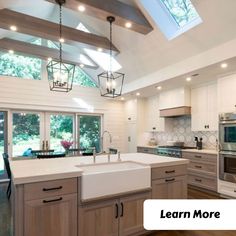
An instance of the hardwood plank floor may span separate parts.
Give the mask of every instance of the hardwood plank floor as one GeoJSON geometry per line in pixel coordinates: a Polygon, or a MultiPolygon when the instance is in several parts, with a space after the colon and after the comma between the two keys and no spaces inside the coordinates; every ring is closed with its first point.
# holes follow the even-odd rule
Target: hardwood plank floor
{"type": "MultiPolygon", "coordinates": [[[[12,224],[11,209],[10,200],[9,202],[6,196],[6,191],[7,185],[5,184],[0,184],[0,236],[12,236],[12,224]]],[[[150,236],[236,236],[236,231],[158,231],[151,234],[148,235],[150,236]]],[[[215,199],[220,198],[220,196],[216,194],[209,192],[201,191],[198,189],[193,188],[189,188],[188,191],[188,198],[193,199],[215,199]]]]}

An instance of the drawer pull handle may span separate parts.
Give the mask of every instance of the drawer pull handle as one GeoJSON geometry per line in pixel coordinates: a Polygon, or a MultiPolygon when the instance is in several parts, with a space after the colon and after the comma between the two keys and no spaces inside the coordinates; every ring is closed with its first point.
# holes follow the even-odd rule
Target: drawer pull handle
{"type": "Polygon", "coordinates": [[[203,166],[196,165],[195,168],[197,168],[201,169],[202,167],[203,166]]]}
{"type": "Polygon", "coordinates": [[[236,190],[233,191],[236,193],[236,190]]]}
{"type": "Polygon", "coordinates": [[[166,175],[167,174],[175,173],[175,170],[170,170],[172,171],[165,171],[166,175]]]}
{"type": "Polygon", "coordinates": [[[63,188],[62,186],[58,186],[60,187],[48,188],[43,188],[43,191],[48,191],[59,190],[63,188]]]}
{"type": "Polygon", "coordinates": [[[202,182],[202,180],[200,179],[195,179],[196,182],[202,182]]]}
{"type": "Polygon", "coordinates": [[[166,179],[165,182],[170,182],[175,181],[175,178],[171,178],[173,179],[166,179]]]}
{"type": "Polygon", "coordinates": [[[49,200],[43,200],[43,203],[48,203],[55,202],[63,200],[63,198],[61,196],[60,198],[49,200]]]}
{"type": "Polygon", "coordinates": [[[203,157],[199,155],[195,155],[196,158],[201,158],[203,157]]]}

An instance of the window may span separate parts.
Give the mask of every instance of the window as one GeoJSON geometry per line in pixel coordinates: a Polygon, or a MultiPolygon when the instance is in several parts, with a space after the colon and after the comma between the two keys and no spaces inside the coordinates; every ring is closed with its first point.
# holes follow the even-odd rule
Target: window
{"type": "MultiPolygon", "coordinates": [[[[6,144],[6,113],[0,111],[0,155],[1,155],[3,154],[2,153],[6,152],[5,148],[6,144]]],[[[0,159],[0,180],[3,175],[4,173],[4,162],[2,157],[2,155],[0,159]]]]}
{"type": "Polygon", "coordinates": [[[23,56],[9,53],[2,52],[0,56],[0,75],[10,76],[22,78],[27,79],[40,80],[41,78],[41,63],[42,63],[41,59],[37,59],[37,58],[23,56]]]}
{"type": "Polygon", "coordinates": [[[76,28],[78,30],[83,31],[89,33],[91,32],[80,22],[76,28]]]}
{"type": "Polygon", "coordinates": [[[65,151],[63,147],[61,145],[61,141],[74,141],[73,138],[73,125],[74,119],[73,115],[64,115],[58,114],[56,115],[51,115],[50,118],[50,149],[52,149],[58,152],[63,152],[65,151]]]}
{"type": "Polygon", "coordinates": [[[178,36],[184,33],[203,22],[190,0],[150,0],[148,1],[144,0],[140,0],[141,3],[153,19],[154,21],[166,37],[169,40],[173,39],[178,36]]]}
{"type": "Polygon", "coordinates": [[[26,151],[30,148],[34,150],[39,150],[40,148],[40,115],[36,113],[23,113],[18,112],[20,113],[13,113],[13,118],[12,122],[13,128],[13,156],[18,156],[27,155],[26,151]]]}
{"type": "Polygon", "coordinates": [[[199,16],[196,10],[192,4],[190,0],[161,0],[172,16],[173,18],[180,27],[184,27],[183,26],[199,17],[199,16]]]}
{"type": "Polygon", "coordinates": [[[77,66],[76,68],[75,66],[74,79],[73,83],[84,87],[97,87],[97,86],[90,76],[87,75],[81,68],[77,66]]]}
{"type": "Polygon", "coordinates": [[[85,148],[87,149],[95,146],[96,152],[100,152],[101,147],[100,146],[101,126],[101,116],[79,115],[79,140],[80,148],[85,148]]]}

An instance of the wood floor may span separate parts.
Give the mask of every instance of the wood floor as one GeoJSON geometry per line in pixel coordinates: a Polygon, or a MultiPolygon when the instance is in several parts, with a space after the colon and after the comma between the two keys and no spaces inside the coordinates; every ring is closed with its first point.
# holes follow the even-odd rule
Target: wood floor
{"type": "MultiPolygon", "coordinates": [[[[12,227],[11,208],[10,203],[7,199],[6,195],[6,191],[7,185],[5,184],[0,184],[0,236],[12,236],[12,227]]],[[[158,231],[156,232],[149,235],[150,236],[236,236],[236,231],[158,231]]],[[[207,192],[199,191],[198,189],[190,188],[189,187],[188,194],[188,198],[193,199],[216,199],[221,197],[217,195],[207,192]]]]}

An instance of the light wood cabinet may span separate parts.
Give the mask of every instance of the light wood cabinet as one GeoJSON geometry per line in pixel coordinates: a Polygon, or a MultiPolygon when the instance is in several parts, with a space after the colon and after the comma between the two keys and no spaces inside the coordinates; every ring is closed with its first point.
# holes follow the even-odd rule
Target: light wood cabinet
{"type": "Polygon", "coordinates": [[[150,191],[147,192],[139,193],[111,200],[105,200],[97,201],[93,203],[88,203],[82,204],[79,208],[79,236],[122,236],[137,235],[141,234],[145,232],[143,226],[143,203],[145,200],[150,198],[150,191]]]}
{"type": "Polygon", "coordinates": [[[201,87],[192,89],[191,96],[192,117],[191,124],[192,131],[214,131],[218,130],[218,122],[217,101],[217,88],[216,84],[212,84],[201,87]]]}
{"type": "Polygon", "coordinates": [[[114,236],[118,236],[119,220],[118,204],[118,200],[107,200],[109,201],[104,201],[92,204],[87,204],[80,206],[79,211],[79,226],[78,228],[79,232],[79,236],[114,236]]]}
{"type": "Polygon", "coordinates": [[[217,155],[215,154],[209,154],[194,152],[183,152],[183,155],[182,153],[183,158],[191,160],[188,166],[188,184],[207,189],[208,190],[217,191],[217,155]]]}
{"type": "Polygon", "coordinates": [[[24,207],[24,236],[77,236],[77,194],[67,194],[69,195],[64,195],[42,199],[26,201],[24,207]]]}
{"type": "Polygon", "coordinates": [[[176,166],[163,167],[153,168],[152,170],[152,199],[186,199],[187,197],[187,165],[180,165],[176,166]]]}

